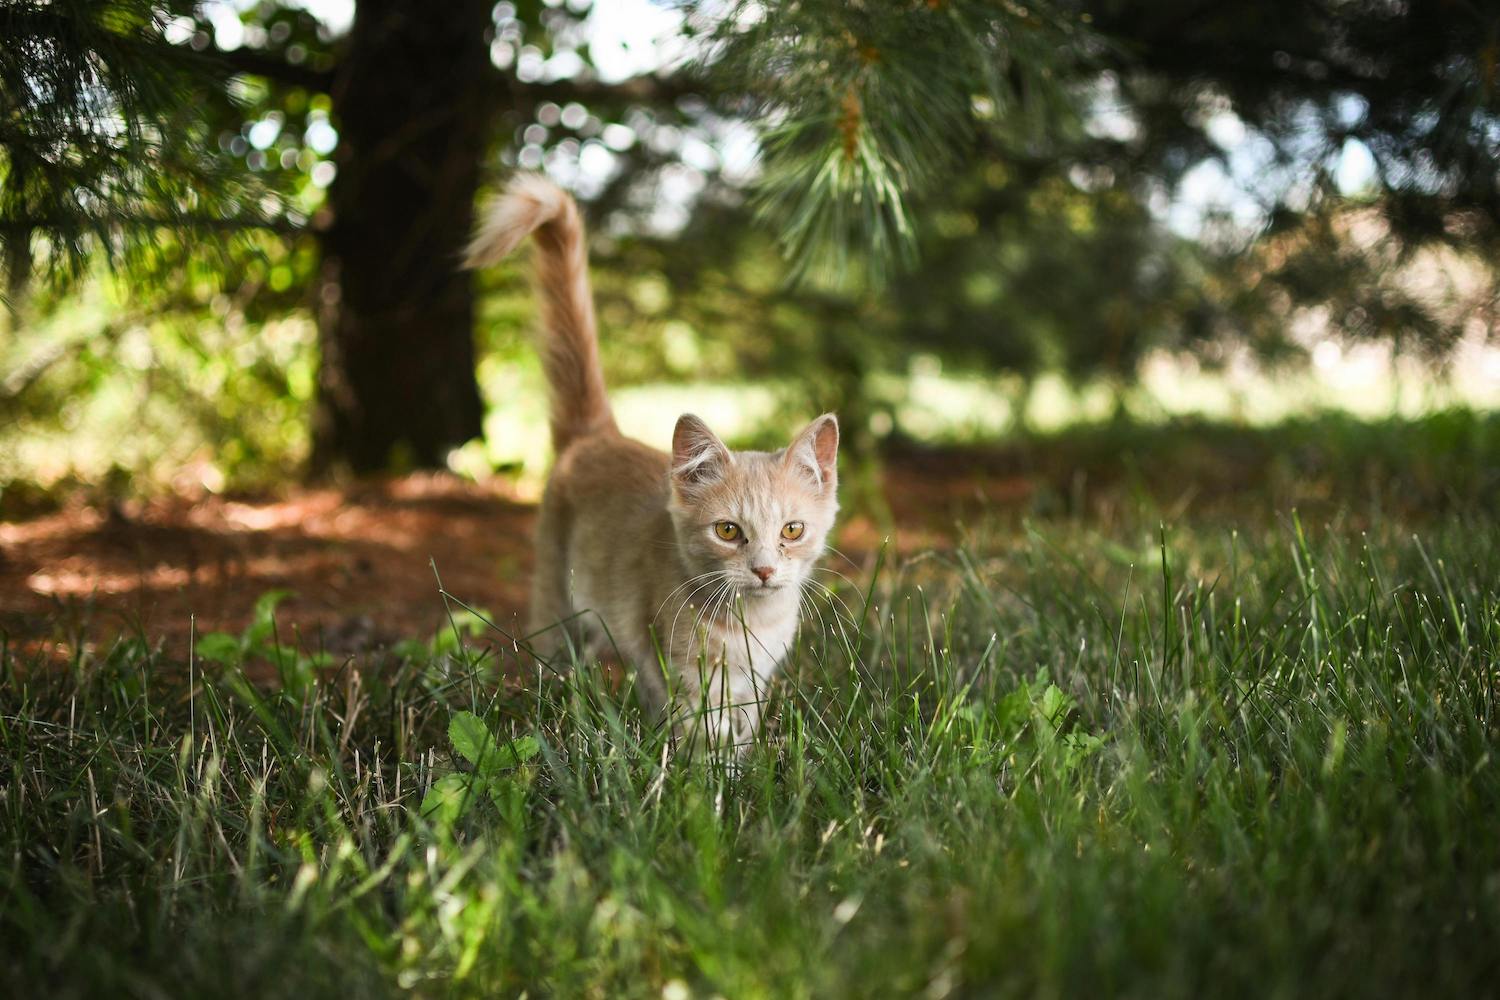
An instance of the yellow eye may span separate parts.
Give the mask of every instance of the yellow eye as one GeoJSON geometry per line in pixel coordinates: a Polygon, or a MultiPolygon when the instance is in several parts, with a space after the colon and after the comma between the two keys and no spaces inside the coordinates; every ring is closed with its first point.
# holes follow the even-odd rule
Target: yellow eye
{"type": "Polygon", "coordinates": [[[789,540],[797,540],[802,536],[805,530],[804,522],[796,521],[786,523],[781,531],[782,538],[789,540]]]}
{"type": "Polygon", "coordinates": [[[737,541],[741,536],[741,530],[739,526],[732,522],[725,521],[715,522],[714,529],[718,538],[724,541],[737,541]]]}

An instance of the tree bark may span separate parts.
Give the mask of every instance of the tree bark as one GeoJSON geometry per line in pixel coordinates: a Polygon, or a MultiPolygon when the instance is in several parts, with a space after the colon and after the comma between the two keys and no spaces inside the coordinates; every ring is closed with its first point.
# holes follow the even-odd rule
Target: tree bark
{"type": "Polygon", "coordinates": [[[459,269],[460,254],[473,225],[474,202],[495,99],[495,77],[488,60],[490,0],[452,0],[435,6],[426,0],[360,0],[332,93],[340,140],[329,201],[333,219],[323,238],[324,269],[319,294],[320,369],[312,465],[315,473],[342,466],[357,472],[443,464],[449,449],[481,434],[482,407],[475,372],[473,292],[469,275],[459,269]]]}

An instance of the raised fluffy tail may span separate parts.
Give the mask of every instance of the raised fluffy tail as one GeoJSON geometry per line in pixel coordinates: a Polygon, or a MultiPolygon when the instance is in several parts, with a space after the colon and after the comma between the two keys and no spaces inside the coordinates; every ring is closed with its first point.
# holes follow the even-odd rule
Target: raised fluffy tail
{"type": "Polygon", "coordinates": [[[502,195],[486,210],[466,253],[466,266],[476,268],[493,264],[510,253],[531,233],[537,245],[536,272],[545,332],[540,348],[550,392],[550,424],[554,449],[560,454],[574,439],[614,426],[598,355],[595,315],[589,278],[586,243],[581,216],[571,196],[540,176],[525,174],[517,176],[502,195]]]}

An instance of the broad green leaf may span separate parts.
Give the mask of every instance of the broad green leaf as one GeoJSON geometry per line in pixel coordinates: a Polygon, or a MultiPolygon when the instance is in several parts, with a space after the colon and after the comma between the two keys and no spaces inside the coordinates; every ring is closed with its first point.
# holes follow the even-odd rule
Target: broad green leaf
{"type": "Polygon", "coordinates": [[[518,770],[502,776],[493,776],[488,779],[486,790],[490,799],[507,825],[516,831],[525,827],[527,818],[527,805],[531,774],[524,770],[518,770]]]}
{"type": "Polygon", "coordinates": [[[502,755],[508,762],[503,765],[507,768],[511,768],[539,754],[540,744],[536,737],[527,735],[515,739],[501,747],[502,755]]]}
{"type": "Polygon", "coordinates": [[[228,666],[239,662],[242,656],[241,642],[239,638],[222,632],[213,632],[197,637],[194,642],[194,655],[200,659],[208,660],[228,666]]]}
{"type": "Polygon", "coordinates": [[[273,589],[262,594],[255,602],[251,624],[245,633],[245,643],[247,647],[258,647],[273,636],[275,628],[275,612],[278,606],[293,595],[292,591],[281,589],[273,589]]]}
{"type": "Polygon", "coordinates": [[[1001,734],[1010,739],[1018,735],[1030,719],[1032,699],[1029,686],[1024,682],[1019,687],[1006,694],[996,705],[994,710],[995,720],[1001,734]]]}
{"type": "Polygon", "coordinates": [[[278,673],[283,687],[288,692],[299,695],[307,690],[315,681],[318,663],[312,658],[300,655],[292,651],[286,651],[277,660],[278,673]]]}
{"type": "Polygon", "coordinates": [[[420,812],[424,819],[437,826],[451,827],[472,804],[475,798],[469,775],[452,773],[442,777],[429,788],[421,803],[420,812]]]}
{"type": "Polygon", "coordinates": [[[500,754],[484,722],[472,712],[463,711],[453,714],[448,729],[449,737],[456,751],[477,768],[488,769],[500,754]]]}
{"type": "Polygon", "coordinates": [[[1039,714],[1050,724],[1050,728],[1055,732],[1063,723],[1071,706],[1071,699],[1058,687],[1054,684],[1049,684],[1042,692],[1036,703],[1039,714]]]}
{"type": "Polygon", "coordinates": [[[498,745],[482,720],[471,712],[457,712],[450,721],[449,736],[456,751],[481,773],[489,776],[511,769],[539,753],[540,745],[534,736],[526,736],[498,745]]]}
{"type": "Polygon", "coordinates": [[[486,619],[493,620],[491,613],[483,609],[476,611],[462,609],[453,613],[451,623],[442,627],[434,635],[429,647],[432,653],[439,654],[456,651],[461,648],[461,639],[478,637],[491,627],[486,619]]]}
{"type": "Polygon", "coordinates": [[[1072,732],[1063,737],[1063,744],[1066,749],[1066,761],[1069,768],[1075,767],[1098,751],[1103,745],[1103,739],[1098,735],[1082,732],[1072,732]]]}
{"type": "Polygon", "coordinates": [[[410,660],[424,660],[429,654],[430,650],[429,645],[418,640],[412,639],[405,639],[396,643],[391,647],[394,654],[399,657],[410,660]]]}

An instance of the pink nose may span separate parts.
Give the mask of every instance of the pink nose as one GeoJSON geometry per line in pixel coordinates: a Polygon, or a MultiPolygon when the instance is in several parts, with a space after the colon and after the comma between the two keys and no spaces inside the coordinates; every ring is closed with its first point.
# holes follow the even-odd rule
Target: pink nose
{"type": "Polygon", "coordinates": [[[775,568],[771,566],[759,566],[752,567],[752,571],[764,584],[775,572],[775,568]]]}

